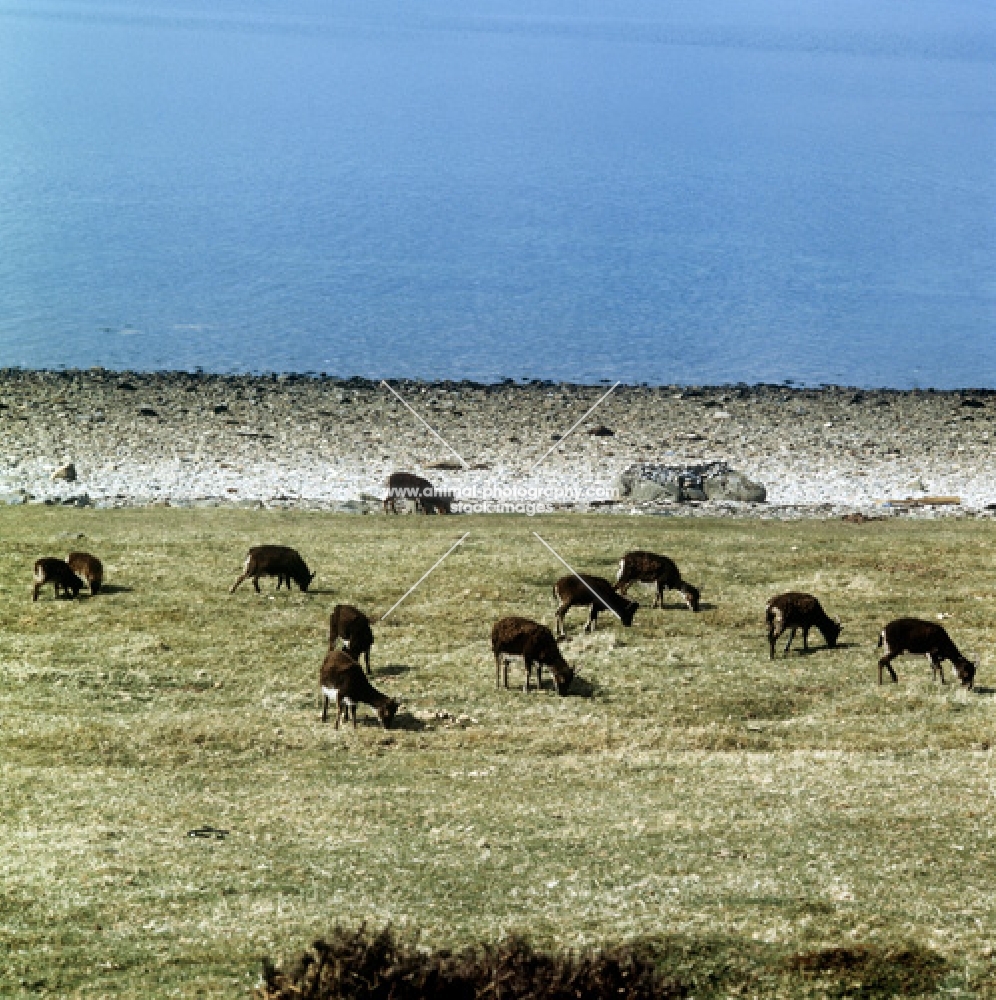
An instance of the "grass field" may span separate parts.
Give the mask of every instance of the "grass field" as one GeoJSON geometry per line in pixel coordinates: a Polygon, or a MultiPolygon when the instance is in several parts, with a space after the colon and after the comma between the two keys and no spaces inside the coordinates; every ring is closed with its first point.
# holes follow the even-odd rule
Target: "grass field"
{"type": "Polygon", "coordinates": [[[827,970],[810,957],[826,949],[912,950],[942,971],[909,987],[937,995],[996,996],[996,851],[991,747],[994,739],[996,524],[980,521],[793,522],[570,515],[529,518],[383,517],[224,510],[73,510],[30,506],[0,511],[0,996],[247,996],[259,977],[261,955],[288,959],[338,922],[396,926],[432,945],[458,946],[520,930],[543,946],[575,947],[649,936],[668,941],[670,961],[705,996],[885,995],[896,987],[862,981],[862,966],[827,970]],[[566,654],[584,679],[573,696],[495,690],[489,625],[503,614],[524,614],[553,624],[552,582],[565,570],[532,534],[536,531],[578,570],[612,576],[617,558],[631,547],[667,552],[702,591],[704,610],[693,616],[674,595],[666,610],[650,610],[650,589],[630,591],[643,604],[630,630],[604,615],[594,635],[582,636],[583,612],[569,614],[566,654]],[[375,631],[374,684],[403,702],[399,727],[385,732],[362,707],[357,731],[321,724],[317,681],[332,604],[342,600],[381,615],[466,531],[470,535],[375,631]],[[892,616],[940,614],[964,652],[980,657],[976,691],[933,684],[924,659],[898,659],[899,685],[877,685],[877,632],[892,616]],[[762,623],[765,598],[787,588],[812,591],[845,623],[840,648],[828,652],[815,632],[812,653],[769,661],[762,623]],[[93,551],[105,562],[108,593],[72,602],[29,598],[32,561],[78,548],[93,551]],[[311,593],[242,589],[228,595],[249,546],[265,542],[294,545],[318,573],[311,593]],[[231,831],[223,841],[187,836],[203,824],[231,831]]]}

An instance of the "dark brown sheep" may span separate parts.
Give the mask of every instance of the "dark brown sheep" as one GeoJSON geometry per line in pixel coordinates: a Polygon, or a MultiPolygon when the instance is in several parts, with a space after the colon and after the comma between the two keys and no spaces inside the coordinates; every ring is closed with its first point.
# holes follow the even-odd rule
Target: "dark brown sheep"
{"type": "Polygon", "coordinates": [[[366,615],[354,606],[337,604],[330,615],[329,648],[334,649],[337,640],[342,639],[342,648],[358,661],[364,655],[367,675],[371,673],[370,662],[370,649],[375,641],[369,620],[366,615]]]}
{"type": "Polygon", "coordinates": [[[83,552],[72,552],[68,556],[66,561],[71,570],[88,584],[91,595],[95,595],[100,591],[103,580],[103,567],[101,561],[91,554],[83,552]]]}
{"type": "Polygon", "coordinates": [[[905,653],[926,656],[932,664],[932,680],[939,674],[942,685],[946,683],[943,672],[942,661],[946,659],[951,662],[962,685],[969,689],[973,688],[976,669],[975,664],[962,655],[943,627],[933,622],[912,618],[901,618],[889,622],[881,632],[878,645],[884,648],[884,654],[878,661],[879,684],[883,683],[883,668],[888,670],[894,683],[899,681],[891,663],[893,659],[905,653]]]}
{"type": "Polygon", "coordinates": [[[292,578],[297,583],[302,592],[306,592],[316,573],[309,571],[303,559],[295,549],[286,546],[265,545],[250,548],[244,564],[244,570],[230,589],[230,594],[234,592],[246,578],[252,578],[256,593],[260,592],[258,580],[262,576],[277,576],[277,589],[285,582],[289,591],[292,578]]]}
{"type": "Polygon", "coordinates": [[[76,598],[84,585],[84,581],[77,576],[66,562],[60,559],[52,557],[43,557],[35,561],[33,575],[33,601],[37,601],[40,589],[44,584],[52,583],[56,598],[62,596],[76,598]]]}
{"type": "Polygon", "coordinates": [[[351,711],[353,725],[356,729],[356,706],[360,703],[368,704],[374,709],[384,728],[389,728],[399,708],[398,702],[378,691],[371,685],[359,663],[344,650],[329,650],[321,667],[320,682],[323,698],[322,723],[327,721],[329,703],[334,701],[337,709],[335,724],[337,730],[345,710],[347,719],[351,711]]]}
{"type": "Polygon", "coordinates": [[[615,587],[618,592],[625,595],[630,585],[634,582],[654,583],[656,587],[656,596],[652,607],[663,607],[664,591],[668,589],[680,591],[690,611],[699,611],[700,592],[696,587],[684,581],[675,562],[668,557],[645,551],[637,551],[627,552],[619,562],[615,587]]]}
{"type": "Polygon", "coordinates": [[[551,669],[558,695],[566,695],[574,676],[574,671],[564,658],[553,634],[546,625],[521,617],[509,616],[496,621],[491,630],[491,642],[495,660],[496,688],[502,684],[508,689],[508,676],[509,656],[523,656],[525,669],[525,691],[529,692],[533,663],[537,671],[537,686],[542,688],[542,669],[545,665],[551,669]]]}
{"type": "Polygon", "coordinates": [[[439,492],[429,480],[415,474],[406,472],[395,472],[390,475],[387,482],[388,493],[383,502],[385,512],[390,511],[397,513],[397,499],[412,499],[416,510],[429,514],[435,513],[448,514],[452,513],[453,494],[439,492]]]}
{"type": "Polygon", "coordinates": [[[556,614],[557,630],[558,637],[565,635],[564,620],[567,611],[573,606],[586,606],[590,608],[589,617],[584,630],[589,633],[595,626],[599,612],[609,611],[619,618],[625,627],[630,627],[639,604],[617,593],[607,579],[596,576],[570,574],[558,579],[553,588],[554,596],[558,603],[556,614]]]}
{"type": "Polygon", "coordinates": [[[821,632],[829,648],[835,647],[842,627],[839,619],[831,619],[814,596],[798,592],[789,592],[772,597],[767,603],[765,615],[771,659],[775,659],[775,646],[778,638],[787,630],[792,630],[784,651],[786,655],[798,629],[803,629],[803,650],[808,653],[808,633],[813,626],[821,632]]]}

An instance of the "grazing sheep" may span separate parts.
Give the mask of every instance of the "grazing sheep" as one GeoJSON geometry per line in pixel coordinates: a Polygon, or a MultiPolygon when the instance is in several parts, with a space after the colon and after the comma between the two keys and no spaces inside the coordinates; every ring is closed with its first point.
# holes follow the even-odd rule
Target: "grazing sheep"
{"type": "Polygon", "coordinates": [[[537,686],[542,689],[542,666],[548,666],[552,672],[558,695],[566,695],[574,676],[574,671],[564,658],[554,637],[547,626],[525,618],[510,616],[498,620],[492,627],[491,642],[495,660],[496,678],[496,687],[499,687],[503,677],[504,687],[508,689],[508,676],[509,656],[523,656],[525,669],[525,691],[529,692],[532,668],[535,662],[537,673],[537,686]]]}
{"type": "Polygon", "coordinates": [[[589,617],[584,630],[589,633],[595,626],[598,614],[602,611],[610,611],[620,619],[625,627],[630,627],[639,604],[626,598],[615,591],[609,581],[601,577],[595,576],[570,574],[558,579],[553,588],[555,598],[558,602],[556,616],[558,637],[565,636],[564,619],[567,612],[573,606],[590,606],[589,617]]]}
{"type": "Polygon", "coordinates": [[[384,512],[390,511],[397,513],[397,502],[398,498],[412,500],[416,510],[429,514],[435,513],[448,514],[452,513],[453,495],[437,491],[430,481],[413,473],[395,472],[390,475],[387,482],[388,493],[383,502],[384,512]]]}
{"type": "Polygon", "coordinates": [[[645,551],[632,551],[625,554],[619,562],[615,588],[621,594],[625,595],[630,585],[636,581],[656,584],[656,596],[652,607],[663,607],[664,591],[668,589],[680,591],[688,608],[695,613],[699,610],[700,590],[683,580],[675,562],[668,557],[645,551]]]}
{"type": "Polygon", "coordinates": [[[359,663],[344,650],[329,650],[321,667],[320,682],[323,698],[322,723],[327,721],[329,703],[334,701],[337,707],[335,726],[337,730],[345,709],[347,720],[351,710],[353,725],[356,729],[356,707],[358,703],[368,704],[375,710],[384,728],[389,728],[399,708],[398,702],[373,688],[359,663]]]}
{"type": "Polygon", "coordinates": [[[893,659],[903,654],[926,655],[932,666],[932,681],[939,673],[942,684],[946,683],[943,673],[942,661],[946,659],[951,662],[962,685],[969,689],[973,688],[976,666],[961,654],[943,627],[933,622],[912,618],[901,618],[889,622],[880,634],[878,646],[884,648],[884,654],[878,661],[879,684],[883,683],[883,668],[888,670],[894,683],[899,681],[891,663],[893,659]]]}
{"type": "Polygon", "coordinates": [[[289,590],[291,578],[297,583],[302,592],[306,592],[311,582],[316,574],[309,571],[303,559],[295,549],[286,546],[264,545],[251,548],[245,560],[244,570],[230,590],[232,594],[246,578],[252,578],[256,593],[260,592],[258,580],[262,576],[277,576],[277,590],[284,582],[289,590]]]}
{"type": "Polygon", "coordinates": [[[772,597],[767,603],[765,615],[766,619],[770,652],[770,659],[774,659],[777,639],[787,630],[792,629],[784,651],[786,655],[798,629],[803,629],[803,651],[808,653],[808,633],[813,626],[821,632],[829,649],[835,647],[842,628],[840,619],[831,619],[814,596],[798,592],[788,592],[772,597]]]}
{"type": "Polygon", "coordinates": [[[40,588],[47,583],[52,583],[56,598],[62,596],[76,598],[84,585],[84,581],[77,576],[66,562],[60,559],[52,557],[43,557],[35,561],[33,573],[33,601],[37,601],[40,588]]]}
{"type": "Polygon", "coordinates": [[[91,554],[83,552],[72,552],[68,556],[66,561],[70,569],[88,584],[91,595],[96,595],[101,589],[103,578],[103,567],[101,561],[91,554]]]}
{"type": "Polygon", "coordinates": [[[344,649],[358,662],[364,654],[367,675],[371,674],[370,661],[370,649],[375,641],[369,620],[365,614],[353,606],[337,604],[333,609],[330,619],[329,648],[334,650],[337,639],[342,639],[344,649]]]}

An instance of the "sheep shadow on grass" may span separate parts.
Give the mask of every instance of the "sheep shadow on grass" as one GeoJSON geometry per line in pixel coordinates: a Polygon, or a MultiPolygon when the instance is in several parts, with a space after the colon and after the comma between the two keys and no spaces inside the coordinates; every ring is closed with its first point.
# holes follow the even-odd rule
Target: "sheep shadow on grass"
{"type": "Polygon", "coordinates": [[[601,686],[590,680],[579,675],[575,675],[569,688],[566,697],[591,698],[595,697],[602,692],[601,686]]]}
{"type": "Polygon", "coordinates": [[[411,671],[412,667],[401,664],[391,664],[381,667],[373,668],[373,674],[380,676],[399,676],[407,673],[411,671]]]}
{"type": "Polygon", "coordinates": [[[406,712],[400,712],[395,717],[391,726],[391,730],[401,730],[409,732],[424,732],[428,728],[425,722],[406,712]]]}

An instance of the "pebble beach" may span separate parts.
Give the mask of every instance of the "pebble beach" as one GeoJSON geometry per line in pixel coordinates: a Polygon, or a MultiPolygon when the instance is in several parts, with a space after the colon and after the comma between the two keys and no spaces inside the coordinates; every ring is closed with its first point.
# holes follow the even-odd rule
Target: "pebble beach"
{"type": "Polygon", "coordinates": [[[518,501],[524,511],[593,509],[629,513],[773,517],[834,516],[856,512],[871,516],[990,516],[996,500],[996,391],[864,390],[839,387],[796,389],[780,386],[586,386],[546,382],[504,383],[377,381],[304,376],[228,376],[185,372],[37,371],[0,369],[0,502],[110,507],[139,505],[289,507],[373,513],[380,510],[387,476],[397,470],[413,471],[479,505],[518,501]],[[721,461],[766,487],[767,502],[631,503],[618,495],[618,476],[635,463],[690,464],[721,461]]]}

